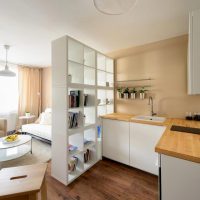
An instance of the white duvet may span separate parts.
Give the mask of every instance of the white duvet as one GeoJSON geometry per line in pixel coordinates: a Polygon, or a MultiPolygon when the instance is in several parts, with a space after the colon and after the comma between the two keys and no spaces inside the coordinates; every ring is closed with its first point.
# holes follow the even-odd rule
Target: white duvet
{"type": "Polygon", "coordinates": [[[52,141],[51,126],[51,125],[36,124],[32,123],[34,124],[30,124],[22,125],[22,132],[26,132],[39,137],[52,141]]]}

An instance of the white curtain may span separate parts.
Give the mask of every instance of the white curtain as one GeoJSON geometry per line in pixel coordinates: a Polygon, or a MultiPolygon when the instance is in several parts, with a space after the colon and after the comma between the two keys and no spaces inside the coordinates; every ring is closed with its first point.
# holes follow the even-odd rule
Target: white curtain
{"type": "MultiPolygon", "coordinates": [[[[18,110],[18,68],[16,67],[10,67],[10,70],[14,71],[16,73],[16,77],[8,77],[0,76],[0,117],[5,118],[8,120],[7,124],[8,128],[7,126],[8,131],[13,130],[14,130],[16,125],[16,121],[18,110]]],[[[1,66],[0,70],[3,69],[1,66]]]]}

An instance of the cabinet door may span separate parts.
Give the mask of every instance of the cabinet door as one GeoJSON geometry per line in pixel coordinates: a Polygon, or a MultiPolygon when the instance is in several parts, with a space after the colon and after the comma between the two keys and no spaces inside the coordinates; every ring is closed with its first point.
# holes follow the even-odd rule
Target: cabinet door
{"type": "Polygon", "coordinates": [[[199,57],[200,49],[200,37],[199,39],[200,31],[200,10],[197,10],[190,13],[190,17],[189,38],[188,59],[188,93],[191,94],[200,94],[200,80],[199,76],[200,72],[200,64],[199,66],[200,60],[200,55],[199,57]]]}
{"type": "Polygon", "coordinates": [[[158,141],[162,135],[165,129],[165,127],[163,126],[159,126],[143,124],[135,123],[130,123],[130,165],[134,167],[148,172],[153,174],[158,175],[158,155],[155,151],[155,147],[158,141]]]}
{"type": "Polygon", "coordinates": [[[162,200],[199,200],[200,198],[200,167],[199,163],[196,163],[164,155],[161,155],[161,190],[162,200]]]}
{"type": "Polygon", "coordinates": [[[129,122],[120,121],[116,120],[103,119],[103,156],[104,156],[111,159],[128,165],[129,163],[129,122]]]}

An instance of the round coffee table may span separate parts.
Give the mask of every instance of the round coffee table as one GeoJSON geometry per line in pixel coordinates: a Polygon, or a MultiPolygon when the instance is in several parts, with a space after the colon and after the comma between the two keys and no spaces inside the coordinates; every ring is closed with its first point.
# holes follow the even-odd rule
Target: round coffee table
{"type": "Polygon", "coordinates": [[[28,135],[18,135],[18,139],[16,141],[8,143],[9,142],[5,143],[4,140],[5,137],[1,138],[0,139],[0,162],[5,161],[11,160],[22,156],[30,152],[32,155],[32,137],[28,135]]]}

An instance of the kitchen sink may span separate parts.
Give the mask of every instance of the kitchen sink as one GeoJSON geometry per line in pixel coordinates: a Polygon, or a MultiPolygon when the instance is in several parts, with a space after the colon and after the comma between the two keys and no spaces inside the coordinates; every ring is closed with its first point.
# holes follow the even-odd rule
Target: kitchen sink
{"type": "Polygon", "coordinates": [[[136,116],[130,119],[136,120],[149,121],[156,122],[160,122],[161,123],[165,121],[167,119],[164,117],[150,116],[136,116]]]}

